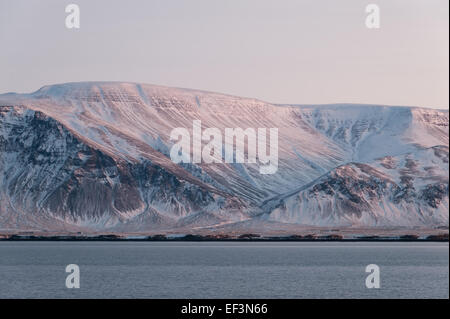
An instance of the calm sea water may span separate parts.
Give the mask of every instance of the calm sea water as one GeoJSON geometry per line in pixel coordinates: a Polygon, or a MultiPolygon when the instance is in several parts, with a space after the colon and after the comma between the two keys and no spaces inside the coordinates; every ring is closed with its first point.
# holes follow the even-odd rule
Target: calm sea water
{"type": "Polygon", "coordinates": [[[449,298],[449,243],[278,243],[236,243],[127,242],[0,242],[0,298],[449,298]],[[365,285],[365,267],[369,264],[377,264],[381,271],[381,289],[367,289],[365,285]],[[65,284],[66,276],[65,267],[69,264],[76,264],[80,266],[81,289],[66,289],[65,284]]]}

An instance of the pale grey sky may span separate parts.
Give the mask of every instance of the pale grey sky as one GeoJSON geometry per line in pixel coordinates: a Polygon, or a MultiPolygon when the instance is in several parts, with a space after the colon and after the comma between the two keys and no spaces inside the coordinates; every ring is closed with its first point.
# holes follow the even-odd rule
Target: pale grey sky
{"type": "Polygon", "coordinates": [[[200,89],[256,98],[277,103],[317,104],[342,102],[424,106],[448,109],[449,101],[449,28],[449,0],[443,0],[160,0],[67,0],[0,0],[0,92],[31,92],[46,84],[79,81],[130,81],[200,89]],[[79,4],[81,11],[81,28],[68,30],[65,26],[65,6],[71,3],[79,4]],[[365,25],[365,6],[370,3],[378,4],[381,11],[381,29],[368,29],[365,25]]]}

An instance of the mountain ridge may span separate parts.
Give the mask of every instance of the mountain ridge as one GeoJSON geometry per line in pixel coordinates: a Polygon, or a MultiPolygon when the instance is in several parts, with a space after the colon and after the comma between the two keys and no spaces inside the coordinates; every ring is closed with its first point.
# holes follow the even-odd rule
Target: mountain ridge
{"type": "MultiPolygon", "coordinates": [[[[77,82],[46,86],[30,94],[0,94],[0,202],[6,203],[0,210],[0,228],[19,228],[36,227],[50,230],[61,226],[94,230],[109,229],[134,230],[175,229],[182,227],[209,227],[257,219],[293,224],[373,226],[379,225],[374,220],[383,220],[383,225],[414,226],[448,226],[448,170],[443,167],[448,156],[448,111],[413,107],[337,104],[322,106],[281,106],[254,99],[204,91],[124,82],[77,82]],[[279,128],[279,171],[272,176],[260,175],[255,164],[175,165],[168,156],[170,130],[176,127],[192,127],[193,119],[201,119],[203,127],[275,127],[279,128]],[[347,171],[348,175],[326,183],[341,186],[328,193],[319,190],[306,206],[299,206],[297,190],[310,184],[317,185],[321,177],[353,162],[359,165],[367,165],[392,177],[391,189],[370,184],[378,177],[359,168],[347,171]],[[389,208],[384,210],[364,198],[371,193],[363,189],[359,193],[352,189],[362,183],[379,189],[382,199],[389,208]],[[337,207],[346,207],[353,195],[358,197],[360,216],[356,219],[337,207]],[[278,196],[290,206],[287,213],[277,207],[269,210],[266,204],[278,196]],[[403,163],[390,170],[383,168],[381,158],[387,158],[403,163]],[[426,178],[423,172],[433,172],[443,181],[423,183],[426,178]],[[409,195],[396,204],[394,191],[407,191],[409,195]],[[315,218],[323,215],[323,205],[336,205],[327,211],[326,218],[315,218]],[[406,165],[407,161],[417,166],[413,173],[406,165]],[[424,214],[434,214],[436,218],[419,218],[424,214]],[[437,155],[428,150],[441,146],[437,155]],[[51,184],[60,178],[62,184],[51,184]],[[425,203],[438,203],[435,208],[425,203]],[[127,203],[127,195],[134,199],[127,203]],[[36,163],[38,157],[43,163],[36,163]],[[377,215],[375,219],[366,216],[377,215]]],[[[378,183],[388,183],[387,179],[379,178],[378,183]]]]}

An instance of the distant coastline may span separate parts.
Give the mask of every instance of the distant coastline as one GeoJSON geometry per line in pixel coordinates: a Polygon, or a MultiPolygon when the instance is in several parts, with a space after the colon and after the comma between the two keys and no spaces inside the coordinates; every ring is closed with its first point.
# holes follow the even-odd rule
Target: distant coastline
{"type": "Polygon", "coordinates": [[[26,235],[18,235],[14,234],[8,235],[0,235],[0,241],[119,241],[123,242],[130,241],[137,241],[141,242],[154,241],[181,242],[216,242],[220,241],[235,242],[328,242],[332,241],[343,242],[434,242],[449,242],[449,233],[442,234],[423,236],[412,235],[392,236],[365,236],[345,237],[341,235],[335,234],[321,236],[311,235],[267,236],[263,236],[256,234],[243,234],[238,236],[224,235],[194,235],[190,234],[177,236],[158,235],[146,236],[124,236],[112,234],[94,235],[90,236],[80,235],[66,235],[48,236],[26,235]]]}

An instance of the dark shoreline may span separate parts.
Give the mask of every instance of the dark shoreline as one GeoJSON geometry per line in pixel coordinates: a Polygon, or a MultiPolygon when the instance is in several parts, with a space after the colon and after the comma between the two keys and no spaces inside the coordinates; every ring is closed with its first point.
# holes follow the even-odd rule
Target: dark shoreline
{"type": "Polygon", "coordinates": [[[234,240],[171,240],[173,239],[165,240],[156,240],[134,239],[107,240],[101,239],[17,239],[13,240],[7,239],[0,239],[0,242],[448,242],[450,241],[446,240],[431,240],[423,239],[413,240],[391,239],[369,240],[354,239],[332,240],[320,240],[322,239],[314,240],[273,240],[269,239],[265,240],[242,240],[238,239],[234,240]]]}
{"type": "Polygon", "coordinates": [[[432,235],[420,238],[415,235],[407,235],[395,237],[370,236],[364,237],[345,238],[337,235],[325,236],[299,236],[261,237],[253,236],[242,237],[242,235],[238,237],[219,237],[192,235],[188,235],[176,237],[167,237],[163,235],[149,236],[144,236],[137,238],[130,238],[113,235],[85,236],[32,236],[12,235],[8,237],[0,238],[0,241],[60,241],[71,242],[75,241],[90,242],[106,241],[123,242],[449,242],[448,234],[432,235]]]}

